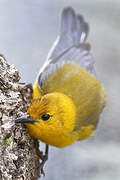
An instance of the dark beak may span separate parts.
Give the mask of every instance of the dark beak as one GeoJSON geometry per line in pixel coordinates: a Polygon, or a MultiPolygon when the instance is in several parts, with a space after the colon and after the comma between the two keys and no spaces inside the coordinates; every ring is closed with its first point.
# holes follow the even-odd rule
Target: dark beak
{"type": "Polygon", "coordinates": [[[34,120],[29,117],[29,115],[25,115],[20,117],[16,119],[15,118],[15,123],[22,123],[29,124],[33,124],[37,122],[40,122],[35,120],[34,120]]]}

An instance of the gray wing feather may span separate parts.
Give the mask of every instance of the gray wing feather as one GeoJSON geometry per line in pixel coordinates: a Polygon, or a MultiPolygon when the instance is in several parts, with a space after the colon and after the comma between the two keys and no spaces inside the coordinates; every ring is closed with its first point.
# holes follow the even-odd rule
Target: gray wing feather
{"type": "Polygon", "coordinates": [[[88,23],[85,22],[83,16],[79,15],[76,15],[75,11],[70,7],[63,9],[61,17],[60,31],[58,36],[51,49],[48,54],[46,62],[47,62],[43,69],[40,72],[38,78],[38,83],[41,87],[43,85],[47,77],[48,77],[59,68],[63,66],[63,64],[70,63],[68,62],[74,61],[74,62],[79,64],[83,67],[95,77],[94,62],[92,55],[89,53],[90,47],[90,45],[89,44],[85,42],[88,35],[89,29],[88,23]]]}

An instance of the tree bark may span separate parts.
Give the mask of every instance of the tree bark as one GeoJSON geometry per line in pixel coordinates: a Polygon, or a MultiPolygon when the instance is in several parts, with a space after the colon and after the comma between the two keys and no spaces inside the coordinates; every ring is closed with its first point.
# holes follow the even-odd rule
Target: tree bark
{"type": "MultiPolygon", "coordinates": [[[[26,111],[28,107],[30,104],[30,99],[28,98],[24,99],[21,93],[22,85],[19,83],[20,77],[18,70],[12,65],[7,64],[6,60],[5,59],[1,54],[0,56],[0,180],[37,180],[40,175],[39,169],[40,165],[39,160],[39,145],[37,141],[30,137],[24,125],[18,124],[16,125],[14,120],[18,117],[23,115],[26,111]]],[[[28,94],[26,92],[26,98],[28,94]]]]}

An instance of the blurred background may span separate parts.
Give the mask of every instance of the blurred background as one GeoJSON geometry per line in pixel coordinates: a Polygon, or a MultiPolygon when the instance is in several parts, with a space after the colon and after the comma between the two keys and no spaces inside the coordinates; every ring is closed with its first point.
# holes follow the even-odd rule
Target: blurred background
{"type": "MultiPolygon", "coordinates": [[[[45,167],[46,175],[44,179],[47,180],[89,180],[120,180],[120,1],[118,0],[50,0],[19,0],[21,1],[13,0],[12,1],[6,0],[0,0],[0,53],[4,54],[8,62],[15,65],[19,70],[21,74],[21,82],[33,83],[38,72],[43,63],[52,44],[55,39],[58,32],[60,11],[66,6],[71,6],[79,13],[83,15],[90,25],[90,33],[88,39],[92,46],[92,53],[96,61],[95,65],[98,79],[101,81],[107,90],[108,94],[108,101],[107,106],[103,113],[102,113],[95,137],[85,141],[78,142],[64,149],[58,149],[54,147],[50,147],[49,159],[45,167]]],[[[44,148],[44,144],[40,146],[44,148]]]]}

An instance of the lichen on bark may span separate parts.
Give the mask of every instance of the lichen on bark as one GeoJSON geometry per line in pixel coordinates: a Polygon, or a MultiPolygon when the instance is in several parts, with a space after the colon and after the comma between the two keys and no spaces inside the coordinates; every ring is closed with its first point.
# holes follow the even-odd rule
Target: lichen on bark
{"type": "Polygon", "coordinates": [[[0,54],[0,179],[3,180],[37,180],[40,174],[39,169],[40,164],[39,163],[39,156],[38,154],[39,150],[39,146],[37,141],[30,137],[24,125],[18,124],[16,125],[14,120],[25,113],[27,109],[30,104],[30,99],[25,102],[22,97],[20,90],[22,89],[22,85],[19,83],[20,77],[18,70],[13,65],[9,65],[6,61],[4,57],[0,54]]]}

